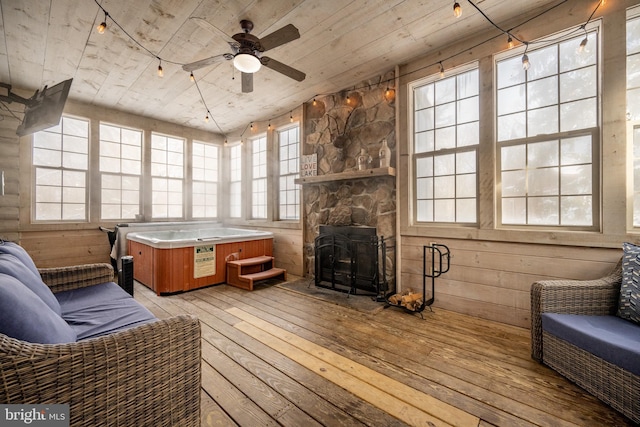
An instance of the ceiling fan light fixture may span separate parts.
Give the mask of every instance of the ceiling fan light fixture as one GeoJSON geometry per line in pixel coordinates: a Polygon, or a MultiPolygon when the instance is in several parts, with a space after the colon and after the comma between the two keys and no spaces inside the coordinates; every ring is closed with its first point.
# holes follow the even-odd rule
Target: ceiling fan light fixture
{"type": "Polygon", "coordinates": [[[258,71],[261,67],[261,63],[259,59],[255,56],[251,54],[245,53],[239,53],[234,57],[233,62],[235,68],[242,72],[247,73],[254,73],[258,71]]]}

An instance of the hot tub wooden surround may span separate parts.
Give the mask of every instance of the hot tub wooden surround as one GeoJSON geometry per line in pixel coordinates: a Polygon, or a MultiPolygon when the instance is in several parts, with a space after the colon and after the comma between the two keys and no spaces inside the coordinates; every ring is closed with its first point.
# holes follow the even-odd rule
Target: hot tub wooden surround
{"type": "Polygon", "coordinates": [[[273,256],[273,238],[262,239],[239,242],[220,243],[214,245],[215,272],[199,278],[195,266],[195,254],[194,247],[175,248],[169,249],[155,248],[142,243],[130,240],[128,242],[128,253],[134,257],[134,279],[150,288],[160,295],[192,290],[216,284],[225,283],[226,279],[226,265],[225,258],[233,253],[239,253],[244,258],[263,256],[273,256]]]}

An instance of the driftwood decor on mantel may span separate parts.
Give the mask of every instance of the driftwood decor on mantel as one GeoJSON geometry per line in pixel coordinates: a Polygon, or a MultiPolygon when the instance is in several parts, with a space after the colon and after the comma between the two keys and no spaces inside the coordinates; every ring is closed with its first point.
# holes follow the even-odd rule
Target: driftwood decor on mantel
{"type": "Polygon", "coordinates": [[[392,167],[385,167],[383,168],[375,168],[363,170],[355,170],[338,173],[326,174],[300,178],[295,180],[295,184],[311,184],[338,181],[369,178],[372,177],[381,177],[385,176],[396,177],[396,170],[392,167]]]}

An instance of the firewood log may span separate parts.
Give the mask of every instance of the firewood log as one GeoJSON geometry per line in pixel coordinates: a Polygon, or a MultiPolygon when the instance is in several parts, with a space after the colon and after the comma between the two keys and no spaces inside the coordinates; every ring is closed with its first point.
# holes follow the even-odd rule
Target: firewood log
{"type": "Polygon", "coordinates": [[[423,294],[412,294],[408,295],[402,296],[401,301],[402,305],[406,306],[410,303],[423,298],[423,294]]]}

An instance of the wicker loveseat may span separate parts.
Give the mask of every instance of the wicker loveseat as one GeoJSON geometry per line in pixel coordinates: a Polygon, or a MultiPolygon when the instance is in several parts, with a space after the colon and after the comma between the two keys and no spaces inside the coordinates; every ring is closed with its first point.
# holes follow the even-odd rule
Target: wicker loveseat
{"type": "Polygon", "coordinates": [[[640,376],[637,371],[638,361],[637,355],[640,351],[640,326],[616,316],[619,305],[622,274],[622,259],[610,274],[599,279],[582,281],[572,280],[550,280],[533,283],[531,289],[531,342],[532,358],[547,365],[625,415],[635,423],[640,423],[640,376]],[[550,330],[551,316],[560,317],[573,314],[569,319],[575,329],[569,332],[572,339],[563,339],[550,330]],[[605,335],[604,342],[597,340],[595,346],[599,355],[593,354],[594,342],[586,345],[580,344],[582,331],[588,335],[594,333],[593,329],[599,329],[594,335],[605,335]],[[625,348],[621,351],[617,347],[621,342],[625,348]],[[634,373],[628,369],[629,363],[633,366],[634,373]],[[600,328],[600,324],[605,324],[604,329],[600,328]],[[622,331],[620,336],[616,328],[622,331]]]}
{"type": "MultiPolygon", "coordinates": [[[[151,315],[152,319],[136,320],[112,333],[101,333],[73,342],[43,344],[22,340],[0,333],[0,404],[69,404],[70,426],[200,426],[200,363],[201,359],[200,326],[197,317],[184,315],[160,320],[151,315]]],[[[120,307],[138,303],[128,294],[112,282],[114,275],[112,266],[106,263],[36,270],[58,299],[64,294],[68,296],[105,285],[109,295],[117,295],[116,302],[106,305],[114,311],[113,321],[121,326],[127,322],[120,314],[120,307]]],[[[21,283],[15,279],[31,274],[20,265],[15,269],[6,262],[15,262],[16,257],[0,251],[0,262],[4,263],[5,272],[0,274],[0,287],[5,296],[21,283]]],[[[0,316],[4,328],[13,321],[4,311],[0,316]]],[[[151,313],[140,305],[143,312],[151,313]]]]}

